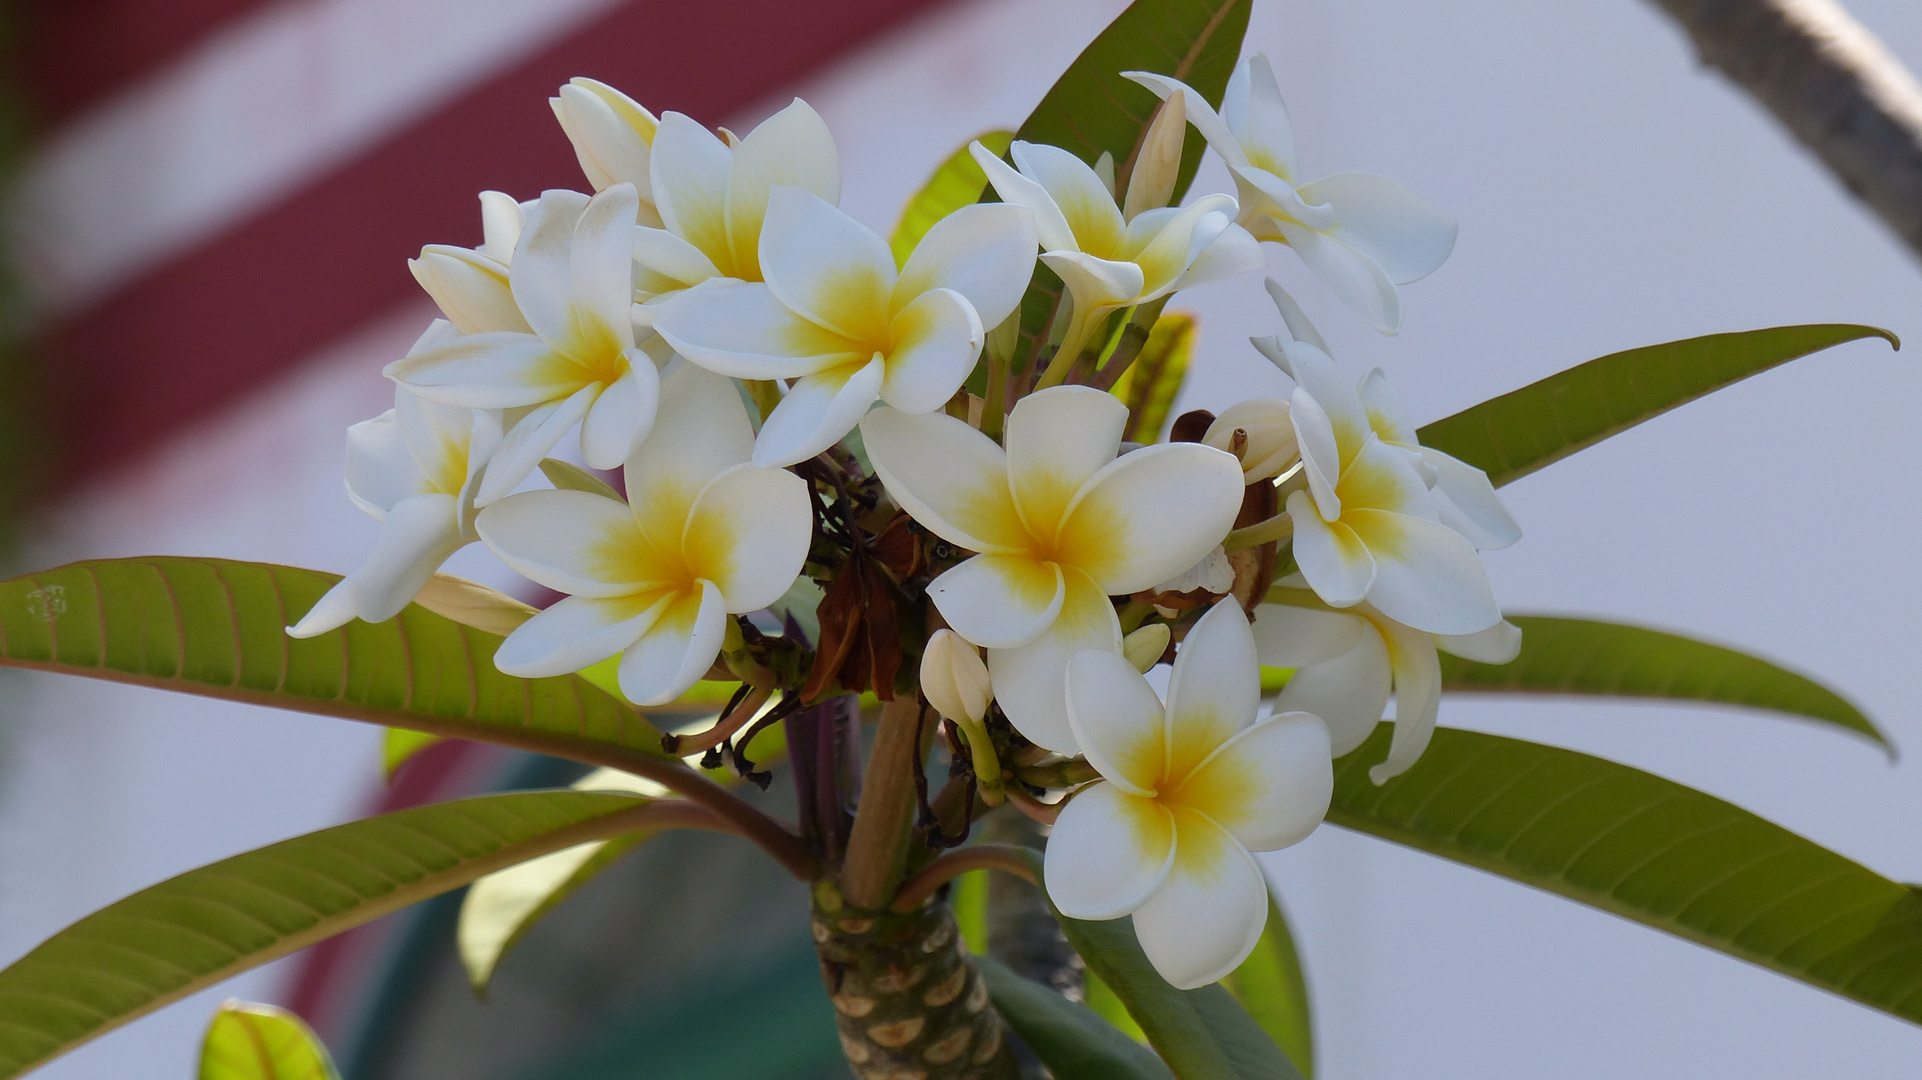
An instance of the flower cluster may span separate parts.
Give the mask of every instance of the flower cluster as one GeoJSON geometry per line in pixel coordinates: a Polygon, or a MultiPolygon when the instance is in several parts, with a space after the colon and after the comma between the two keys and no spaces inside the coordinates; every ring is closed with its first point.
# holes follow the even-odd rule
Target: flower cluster
{"type": "Polygon", "coordinates": [[[1063,914],[1098,920],[1132,914],[1145,952],[1169,981],[1187,988],[1220,979],[1252,950],[1267,911],[1266,884],[1252,855],[1302,840],[1328,811],[1335,758],[1363,744],[1394,696],[1397,723],[1377,783],[1413,766],[1434,728],[1441,649],[1489,661],[1513,656],[1520,633],[1502,620],[1478,554],[1520,536],[1483,473],[1420,443],[1381,374],[1345,375],[1288,294],[1268,282],[1287,332],[1253,343],[1292,380],[1292,393],[1180,419],[1172,441],[1129,442],[1130,407],[1112,391],[1171,293],[1261,269],[1269,241],[1287,247],[1378,330],[1400,327],[1399,286],[1435,269],[1453,248],[1454,226],[1389,179],[1354,173],[1298,184],[1288,117],[1265,58],[1242,63],[1219,111],[1193,89],[1161,74],[1124,73],[1163,100],[1130,161],[1085,161],[1060,148],[1014,141],[1005,161],[976,142],[971,153],[998,199],[952,209],[898,263],[884,238],[837,207],[841,166],[827,125],[798,99],[743,137],[647,109],[608,86],[577,78],[551,101],[594,193],[482,194],[483,244],[426,247],[411,268],[443,314],[385,374],[396,384],[395,408],[348,431],[347,490],[383,527],[369,557],[289,631],[300,637],[397,615],[451,554],[474,540],[561,600],[511,629],[493,660],[503,672],[531,677],[571,673],[616,657],[621,693],[642,707],[672,702],[703,678],[743,683],[794,708],[847,692],[923,699],[944,717],[969,806],[1016,801],[1057,819],[1044,863],[1047,890],[1063,914]],[[1237,189],[1176,202],[1182,150],[1191,125],[1228,167],[1237,189]],[[1045,322],[1023,322],[1024,295],[1054,288],[1045,322]],[[1264,710],[1262,665],[1293,672],[1264,710]],[[1045,775],[1068,799],[1050,811],[1032,797],[1045,775]],[[1165,703],[1148,677],[1167,660],[1165,703]],[[553,458],[577,450],[590,473],[553,458]]]}

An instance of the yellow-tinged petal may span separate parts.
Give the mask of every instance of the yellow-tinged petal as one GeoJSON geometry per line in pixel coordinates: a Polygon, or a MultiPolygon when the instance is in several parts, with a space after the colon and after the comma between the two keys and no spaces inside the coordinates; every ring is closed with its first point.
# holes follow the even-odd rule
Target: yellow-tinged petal
{"type": "Polygon", "coordinates": [[[444,315],[464,334],[498,331],[532,333],[515,303],[509,286],[506,266],[469,249],[440,245],[424,247],[419,258],[409,261],[409,268],[416,280],[436,303],[444,315]]]}
{"type": "Polygon", "coordinates": [[[727,210],[729,177],[734,152],[709,130],[683,114],[668,111],[661,116],[650,156],[650,182],[653,199],[664,228],[701,250],[723,275],[738,276],[736,262],[728,237],[727,210]]]}
{"type": "Polygon", "coordinates": [[[1165,735],[1166,785],[1184,785],[1192,769],[1253,722],[1260,702],[1260,672],[1253,632],[1237,601],[1230,598],[1218,602],[1192,627],[1179,648],[1170,680],[1165,735]]]}
{"type": "Polygon", "coordinates": [[[887,344],[896,271],[887,243],[874,232],[820,197],[794,187],[779,187],[766,197],[766,219],[760,228],[760,266],[767,286],[786,307],[825,329],[878,350],[887,344]]]}
{"type": "MultiPolygon", "coordinates": [[[[1355,520],[1354,532],[1368,547],[1377,572],[1366,596],[1387,617],[1416,628],[1440,634],[1470,634],[1497,624],[1501,616],[1488,577],[1472,545],[1458,533],[1432,520],[1380,511],[1360,511],[1344,514],[1344,521],[1355,520]]],[[[1297,532],[1296,545],[1299,553],[1301,532],[1297,532]]]]}
{"type": "Polygon", "coordinates": [[[475,523],[487,546],[514,570],[544,586],[572,595],[609,598],[638,592],[650,586],[673,583],[673,567],[646,541],[625,504],[595,494],[565,490],[537,490],[510,496],[483,509],[475,523]]]}
{"type": "Polygon", "coordinates": [[[949,402],[975,368],[986,334],[972,306],[958,291],[937,288],[921,295],[892,318],[885,358],[885,377],[878,393],[889,405],[907,412],[931,412],[949,402]]]}
{"type": "Polygon", "coordinates": [[[1270,717],[1236,735],[1190,774],[1180,787],[1164,796],[1172,805],[1202,813],[1251,851],[1274,851],[1297,843],[1313,832],[1327,814],[1332,794],[1332,755],[1328,730],[1318,716],[1297,711],[1270,717]]]}
{"type": "Polygon", "coordinates": [[[945,572],[929,584],[928,593],[945,620],[967,640],[987,648],[1011,648],[1025,644],[1044,632],[1059,616],[1065,597],[1065,583],[1059,566],[1023,555],[980,554],[945,572]]]}
{"type": "Polygon", "coordinates": [[[869,412],[860,425],[869,456],[889,493],[920,524],[951,543],[976,552],[1032,556],[1036,546],[1017,514],[1009,484],[1007,455],[994,441],[959,419],[940,413],[912,414],[885,407],[869,412]]]}
{"type": "Polygon", "coordinates": [[[766,418],[756,443],[753,461],[765,468],[785,467],[806,460],[828,449],[854,428],[882,390],[887,372],[885,361],[878,355],[864,362],[859,361],[814,372],[797,380],[766,418]]]}
{"type": "Polygon", "coordinates": [[[812,534],[812,513],[807,483],[793,473],[742,464],[714,478],[701,492],[688,513],[681,549],[694,575],[711,583],[718,591],[725,611],[738,614],[756,610],[774,602],[794,583],[807,556],[812,534]]]}
{"type": "Polygon", "coordinates": [[[1057,535],[1077,494],[1100,470],[1114,461],[1128,417],[1127,407],[1113,395],[1089,387],[1065,386],[1043,390],[1020,400],[1008,416],[1005,441],[1008,454],[1008,477],[1018,511],[1032,536],[1050,541],[1057,535]]]}
{"type": "Polygon", "coordinates": [[[578,671],[627,649],[658,620],[668,603],[667,594],[658,590],[607,597],[568,596],[536,615],[510,633],[495,654],[494,663],[503,673],[528,678],[547,677],[578,671]]]}
{"type": "Polygon", "coordinates": [[[1295,525],[1293,551],[1304,576],[1321,600],[1334,607],[1351,607],[1367,596],[1376,579],[1376,564],[1368,546],[1344,520],[1324,521],[1307,492],[1299,490],[1289,494],[1286,508],[1295,525]]]}
{"type": "Polygon", "coordinates": [[[1088,165],[1070,152],[1054,146],[1016,141],[1010,146],[1010,155],[1023,175],[1033,180],[1045,190],[1074,236],[1077,249],[1100,258],[1116,258],[1125,228],[1125,222],[1112,194],[1088,165]]]}
{"type": "Polygon", "coordinates": [[[808,192],[832,204],[839,201],[841,180],[837,149],[823,119],[799,98],[760,124],[735,146],[726,189],[726,232],[732,252],[733,275],[746,280],[762,280],[758,245],[772,190],[783,186],[808,192]]]}
{"type": "Polygon", "coordinates": [[[990,648],[987,657],[999,704],[1017,730],[1036,744],[1058,752],[1073,753],[1079,748],[1066,712],[1065,673],[1070,658],[1086,649],[1119,654],[1122,640],[1119,621],[1106,594],[1083,572],[1065,565],[1062,569],[1064,590],[1060,613],[1042,633],[1027,644],[1011,648],[990,648]]]}
{"type": "Polygon", "coordinates": [[[952,289],[966,297],[984,326],[996,326],[1016,308],[1031,278],[1038,240],[1033,210],[1020,206],[1004,203],[968,205],[935,223],[922,238],[905,264],[895,287],[892,306],[896,312],[923,293],[936,288],[952,289]]]}
{"type": "Polygon", "coordinates": [[[1128,794],[1143,798],[1154,798],[1166,775],[1164,745],[1164,707],[1152,688],[1123,655],[1090,649],[1073,655],[1066,668],[1066,704],[1070,725],[1083,753],[1100,774],[1128,794]]]}
{"type": "Polygon", "coordinates": [[[1069,801],[1054,824],[1044,857],[1044,880],[1050,897],[1062,914],[1081,919],[1114,919],[1132,912],[1165,881],[1176,855],[1174,826],[1170,812],[1154,801],[1129,795],[1111,783],[1097,783],[1081,790],[1069,801]]]}
{"type": "Polygon", "coordinates": [[[680,364],[661,379],[659,417],[646,438],[625,464],[624,481],[635,520],[656,548],[670,551],[678,546],[696,498],[707,484],[723,473],[750,460],[755,433],[733,382],[691,364],[680,364]]]}
{"type": "Polygon", "coordinates": [[[723,642],[727,618],[720,592],[711,582],[699,581],[690,589],[670,594],[656,619],[622,657],[617,674],[623,695],[642,706],[666,704],[685,692],[714,664],[723,642]]]}
{"type": "Polygon", "coordinates": [[[652,316],[652,329],[682,356],[711,371],[743,379],[795,378],[836,367],[864,364],[875,354],[871,343],[858,342],[828,330],[798,314],[781,302],[767,284],[712,280],[676,296],[652,316]]]}
{"type": "Polygon", "coordinates": [[[1225,538],[1239,509],[1243,490],[1240,463],[1231,455],[1193,442],[1145,447],[1118,458],[1090,479],[1076,496],[1056,537],[1056,558],[1088,572],[1106,594],[1123,595],[1146,589],[1195,565],[1225,538]]]}
{"type": "Polygon", "coordinates": [[[1134,912],[1136,934],[1145,953],[1160,975],[1178,989],[1195,989],[1223,978],[1251,954],[1265,925],[1268,907],[1267,885],[1252,855],[1226,831],[1199,813],[1176,809],[1175,813],[1175,858],[1166,879],[1134,912]]]}

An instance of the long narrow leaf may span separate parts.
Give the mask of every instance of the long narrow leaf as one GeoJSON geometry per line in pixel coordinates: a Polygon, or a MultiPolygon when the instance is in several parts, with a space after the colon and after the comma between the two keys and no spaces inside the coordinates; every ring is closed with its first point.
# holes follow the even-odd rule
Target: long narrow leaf
{"type": "Polygon", "coordinates": [[[1417,766],[1378,788],[1368,779],[1368,766],[1384,756],[1393,725],[1384,724],[1363,747],[1338,761],[1330,822],[1516,880],[1684,938],[1911,1021],[1922,1022],[1922,895],[1721,799],[1627,766],[1558,748],[1467,731],[1440,729],[1417,766]]]}
{"type": "Polygon", "coordinates": [[[1314,1077],[1314,1052],[1311,1005],[1304,971],[1285,913],[1271,895],[1267,923],[1253,953],[1222,984],[1277,1043],[1305,1077],[1314,1077]]]}
{"type": "Polygon", "coordinates": [[[983,956],[975,959],[989,990],[993,1005],[1057,1080],[1173,1080],[1173,1075],[1158,1057],[1082,1005],[1068,1000],[1055,990],[1022,978],[992,958],[983,956]]]}
{"type": "Polygon", "coordinates": [[[1750,654],[1658,630],[1597,620],[1540,615],[1511,615],[1507,618],[1523,630],[1521,652],[1514,661],[1499,666],[1441,655],[1444,688],[1455,692],[1590,695],[1646,699],[1695,701],[1774,711],[1831,725],[1870,740],[1892,753],[1894,748],[1872,721],[1849,701],[1818,682],[1750,654]]]}
{"type": "Polygon", "coordinates": [[[619,793],[553,791],[495,795],[407,810],[307,834],[196,869],[127,897],[67,927],[0,973],[0,1080],[14,1076],[148,1012],[240,973],[393,911],[466,884],[485,874],[559,849],[647,827],[659,803],[619,793]]]}
{"type": "Polygon", "coordinates": [[[1879,336],[1899,349],[1899,340],[1889,331],[1867,326],[1822,324],[1709,335],[1605,355],[1420,428],[1420,441],[1485,470],[1499,487],[1676,407],[1782,363],[1852,340],[1879,336]]]}

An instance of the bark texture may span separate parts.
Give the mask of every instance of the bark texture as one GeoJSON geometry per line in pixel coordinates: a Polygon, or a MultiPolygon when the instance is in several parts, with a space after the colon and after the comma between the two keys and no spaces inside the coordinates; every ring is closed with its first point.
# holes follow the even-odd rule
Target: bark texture
{"type": "Polygon", "coordinates": [[[859,911],[845,905],[839,890],[824,882],[816,887],[811,927],[847,1061],[858,1080],[1014,1080],[1019,1075],[1002,1020],[989,1003],[988,987],[968,956],[948,905],[934,901],[907,915],[859,911]]]}
{"type": "Polygon", "coordinates": [[[1690,34],[1703,62],[1719,70],[1761,102],[1855,194],[1885,221],[1918,256],[1922,256],[1922,86],[1872,33],[1851,17],[1836,0],[1653,0],[1690,34]]]}

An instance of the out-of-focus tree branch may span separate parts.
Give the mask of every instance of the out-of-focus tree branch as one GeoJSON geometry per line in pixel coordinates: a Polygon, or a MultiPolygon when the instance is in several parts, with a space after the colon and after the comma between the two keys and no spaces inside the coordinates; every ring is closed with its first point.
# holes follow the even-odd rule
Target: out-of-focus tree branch
{"type": "Polygon", "coordinates": [[[1922,86],[1872,33],[1855,20],[1836,0],[1653,0],[1691,34],[1703,62],[1720,70],[1761,102],[1921,257],[1922,253],[1922,86]]]}

